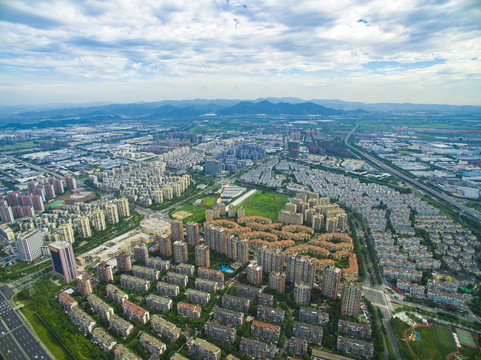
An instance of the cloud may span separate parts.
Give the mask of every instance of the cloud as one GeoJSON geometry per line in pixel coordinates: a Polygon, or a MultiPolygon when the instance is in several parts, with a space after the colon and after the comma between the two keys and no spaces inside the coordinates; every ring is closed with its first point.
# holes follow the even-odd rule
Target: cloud
{"type": "MultiPolygon", "coordinates": [[[[356,83],[365,93],[367,84],[379,83],[379,75],[385,79],[412,79],[428,89],[440,84],[449,84],[445,92],[446,101],[450,100],[448,92],[453,91],[453,82],[457,82],[459,92],[469,89],[468,99],[479,102],[472,93],[473,82],[479,75],[479,61],[481,30],[479,20],[481,13],[476,0],[448,0],[444,1],[400,0],[392,2],[381,0],[356,1],[352,0],[283,0],[247,1],[225,0],[134,0],[130,1],[100,0],[11,0],[0,5],[0,28],[2,35],[0,42],[0,83],[11,89],[17,88],[18,99],[25,89],[17,84],[29,83],[47,86],[49,82],[74,87],[81,81],[98,86],[98,81],[123,81],[124,88],[132,88],[141,80],[165,82],[170,78],[187,87],[190,80],[203,81],[220,90],[218,96],[225,96],[227,88],[250,94],[249,84],[265,88],[266,78],[277,83],[280,77],[293,90],[315,89],[316,82],[333,89],[342,82],[356,83]],[[239,82],[231,87],[221,80],[224,76],[239,82]],[[263,81],[257,83],[251,80],[257,77],[263,81]]],[[[113,86],[112,91],[104,94],[105,101],[124,96],[113,86]]],[[[408,82],[402,81],[407,90],[399,93],[407,93],[408,82]]]]}

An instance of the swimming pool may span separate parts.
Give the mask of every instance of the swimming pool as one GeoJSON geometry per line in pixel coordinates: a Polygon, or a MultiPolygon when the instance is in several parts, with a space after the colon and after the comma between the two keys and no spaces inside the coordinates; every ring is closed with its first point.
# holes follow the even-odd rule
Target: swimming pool
{"type": "Polygon", "coordinates": [[[234,272],[234,268],[233,270],[229,265],[223,264],[218,266],[218,269],[224,272],[231,273],[233,273],[234,272]]]}

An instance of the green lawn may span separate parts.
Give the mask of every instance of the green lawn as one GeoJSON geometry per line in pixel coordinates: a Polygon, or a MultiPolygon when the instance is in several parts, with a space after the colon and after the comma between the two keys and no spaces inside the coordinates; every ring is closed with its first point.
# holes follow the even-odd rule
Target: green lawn
{"type": "Polygon", "coordinates": [[[187,205],[179,209],[175,209],[174,213],[180,211],[185,211],[190,213],[193,214],[183,219],[184,223],[191,222],[203,222],[205,219],[205,213],[206,209],[199,206],[187,205]]]}
{"type": "Polygon", "coordinates": [[[288,201],[288,196],[279,195],[274,193],[267,193],[258,191],[252,195],[239,205],[244,207],[246,216],[263,216],[269,218],[275,222],[277,221],[279,212],[284,209],[285,206],[288,201]]]}
{"type": "Polygon", "coordinates": [[[208,197],[207,197],[203,199],[203,201],[202,205],[207,206],[213,206],[215,203],[217,199],[216,197],[212,196],[208,197]]]}
{"type": "MultiPolygon", "coordinates": [[[[414,330],[420,333],[420,341],[411,341],[410,344],[411,348],[418,359],[427,360],[445,360],[447,355],[457,350],[453,340],[444,343],[436,340],[435,332],[434,328],[437,326],[432,326],[428,328],[424,327],[419,327],[414,330]]],[[[446,334],[447,329],[439,327],[436,331],[444,340],[450,334],[446,334]]],[[[408,335],[411,333],[408,330],[408,335]]]]}
{"type": "Polygon", "coordinates": [[[454,348],[456,346],[453,337],[451,330],[449,328],[437,325],[434,325],[434,330],[438,343],[442,344],[448,347],[454,348]]]}

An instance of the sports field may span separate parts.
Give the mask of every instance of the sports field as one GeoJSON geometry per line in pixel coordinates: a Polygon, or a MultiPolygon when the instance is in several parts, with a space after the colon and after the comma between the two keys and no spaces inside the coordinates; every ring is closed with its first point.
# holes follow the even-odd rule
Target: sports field
{"type": "Polygon", "coordinates": [[[456,332],[460,341],[460,343],[464,346],[468,346],[472,348],[477,348],[477,346],[472,336],[471,332],[462,329],[456,328],[456,332]]]}
{"type": "Polygon", "coordinates": [[[217,197],[211,196],[204,198],[202,202],[202,206],[205,207],[212,207],[215,203],[217,199],[217,197]]]}
{"type": "Polygon", "coordinates": [[[415,327],[415,330],[410,329],[406,332],[408,337],[414,330],[419,333],[418,340],[413,341],[409,341],[409,345],[416,359],[429,360],[445,360],[447,356],[457,350],[453,337],[448,328],[436,325],[430,325],[427,327],[422,325],[415,327]]]}

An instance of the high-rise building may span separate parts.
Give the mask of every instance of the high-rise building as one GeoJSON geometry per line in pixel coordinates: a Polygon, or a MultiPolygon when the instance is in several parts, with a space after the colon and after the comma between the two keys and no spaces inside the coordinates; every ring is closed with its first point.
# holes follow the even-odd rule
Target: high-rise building
{"type": "Polygon", "coordinates": [[[30,198],[32,199],[32,204],[35,211],[39,211],[42,212],[45,210],[44,205],[44,201],[42,196],[38,195],[34,195],[30,198]]]}
{"type": "Polygon", "coordinates": [[[174,242],[179,241],[183,241],[184,239],[183,221],[181,220],[173,220],[171,223],[172,239],[174,242]]]}
{"type": "Polygon", "coordinates": [[[11,206],[0,206],[0,214],[2,222],[7,223],[12,223],[14,220],[14,214],[11,206]]]}
{"type": "Polygon", "coordinates": [[[153,191],[153,199],[155,203],[162,203],[163,201],[163,194],[162,190],[158,189],[157,189],[153,191]]]}
{"type": "Polygon", "coordinates": [[[75,239],[74,238],[74,233],[72,227],[73,226],[69,223],[65,223],[58,226],[57,230],[61,237],[63,241],[70,242],[68,243],[73,243],[75,239]]]}
{"type": "Polygon", "coordinates": [[[226,237],[226,250],[225,255],[229,258],[242,263],[246,263],[249,262],[249,243],[247,239],[241,239],[237,237],[232,235],[226,237]]]}
{"type": "Polygon", "coordinates": [[[54,186],[52,184],[46,183],[48,184],[44,184],[44,187],[46,194],[47,199],[51,199],[55,197],[56,196],[54,186]]]}
{"type": "Polygon", "coordinates": [[[121,198],[116,200],[117,207],[118,209],[118,213],[120,217],[126,217],[130,216],[130,212],[128,199],[124,197],[121,198]]]}
{"type": "Polygon", "coordinates": [[[187,244],[190,246],[195,246],[200,243],[199,223],[190,222],[186,224],[187,244]]]}
{"type": "Polygon", "coordinates": [[[102,261],[97,267],[97,278],[99,282],[103,282],[107,283],[112,280],[113,280],[113,273],[112,266],[105,261],[102,261]]]}
{"type": "Polygon", "coordinates": [[[307,305],[310,303],[310,298],[311,288],[309,284],[301,283],[296,283],[294,287],[294,301],[296,304],[307,305]]]}
{"type": "Polygon", "coordinates": [[[205,174],[208,175],[216,175],[221,173],[223,169],[223,163],[217,160],[213,159],[207,159],[205,162],[205,174]]]}
{"type": "Polygon", "coordinates": [[[222,254],[226,254],[226,249],[227,243],[226,245],[227,232],[224,228],[216,227],[212,225],[209,225],[204,228],[204,236],[206,245],[208,245],[211,250],[222,254]]]}
{"type": "Polygon", "coordinates": [[[53,179],[53,183],[55,191],[56,194],[59,195],[63,193],[64,193],[64,189],[62,181],[58,179],[53,179]]]}
{"type": "Polygon", "coordinates": [[[66,176],[65,175],[65,180],[67,189],[70,190],[76,189],[77,187],[76,179],[74,177],[66,176]]]}
{"type": "Polygon", "coordinates": [[[278,272],[271,272],[269,275],[269,288],[273,289],[282,294],[285,290],[286,274],[278,272]]]}
{"type": "Polygon", "coordinates": [[[96,231],[102,231],[106,229],[105,216],[104,212],[102,210],[98,209],[92,212],[92,219],[93,225],[96,231]]]}
{"type": "Polygon", "coordinates": [[[240,218],[245,217],[245,208],[241,206],[237,209],[237,217],[240,218]]]}
{"type": "Polygon", "coordinates": [[[76,277],[77,283],[77,291],[83,296],[87,296],[92,293],[92,288],[91,279],[85,274],[76,277]]]}
{"type": "Polygon", "coordinates": [[[65,242],[56,242],[49,245],[51,259],[53,270],[53,274],[61,279],[66,282],[70,282],[77,277],[77,272],[75,260],[73,250],[71,243],[65,242]]]}
{"type": "Polygon", "coordinates": [[[41,256],[41,248],[43,244],[43,236],[41,232],[34,229],[20,235],[17,240],[17,250],[19,254],[21,261],[26,262],[31,262],[35,260],[41,256]]]}
{"type": "Polygon", "coordinates": [[[160,236],[158,237],[159,245],[159,251],[161,255],[165,257],[169,257],[172,256],[172,241],[170,236],[160,236]]]}
{"type": "Polygon", "coordinates": [[[342,301],[341,314],[351,316],[357,318],[359,314],[360,309],[360,305],[362,294],[362,284],[356,283],[345,284],[342,297],[342,301]]]}
{"type": "Polygon", "coordinates": [[[186,242],[180,241],[175,241],[173,244],[173,248],[174,262],[178,264],[181,263],[186,263],[188,260],[188,246],[186,242]]]}
{"type": "Polygon", "coordinates": [[[117,263],[117,267],[120,271],[125,272],[130,272],[132,268],[131,258],[124,250],[123,252],[122,252],[116,257],[117,263]]]}
{"type": "Polygon", "coordinates": [[[262,267],[257,264],[257,262],[253,262],[255,263],[250,263],[247,267],[247,279],[249,283],[259,285],[262,283],[262,267]]]}
{"type": "Polygon", "coordinates": [[[92,236],[91,231],[90,222],[87,216],[79,216],[75,221],[76,227],[80,237],[83,238],[87,238],[92,236]]]}
{"type": "Polygon", "coordinates": [[[305,283],[313,287],[315,279],[316,269],[316,264],[315,260],[309,257],[294,254],[287,257],[286,266],[286,273],[288,281],[293,284],[299,282],[305,283]]]}
{"type": "Polygon", "coordinates": [[[284,253],[279,249],[272,249],[265,246],[261,246],[257,251],[257,261],[259,265],[263,267],[263,272],[268,273],[274,272],[278,272],[283,273],[284,257],[284,253]]]}
{"type": "Polygon", "coordinates": [[[328,297],[332,299],[336,299],[338,294],[341,277],[342,273],[338,267],[333,269],[325,269],[323,276],[323,281],[321,291],[323,295],[328,297]]]}
{"type": "Polygon", "coordinates": [[[210,250],[208,246],[204,244],[198,244],[195,248],[195,258],[196,266],[198,267],[209,268],[210,266],[210,250]]]}
{"type": "Polygon", "coordinates": [[[107,222],[110,224],[116,224],[119,222],[119,218],[118,209],[116,204],[107,204],[106,207],[107,222]]]}
{"type": "Polygon", "coordinates": [[[135,260],[139,263],[145,263],[146,259],[149,257],[147,245],[145,244],[139,244],[134,247],[135,260]]]}

